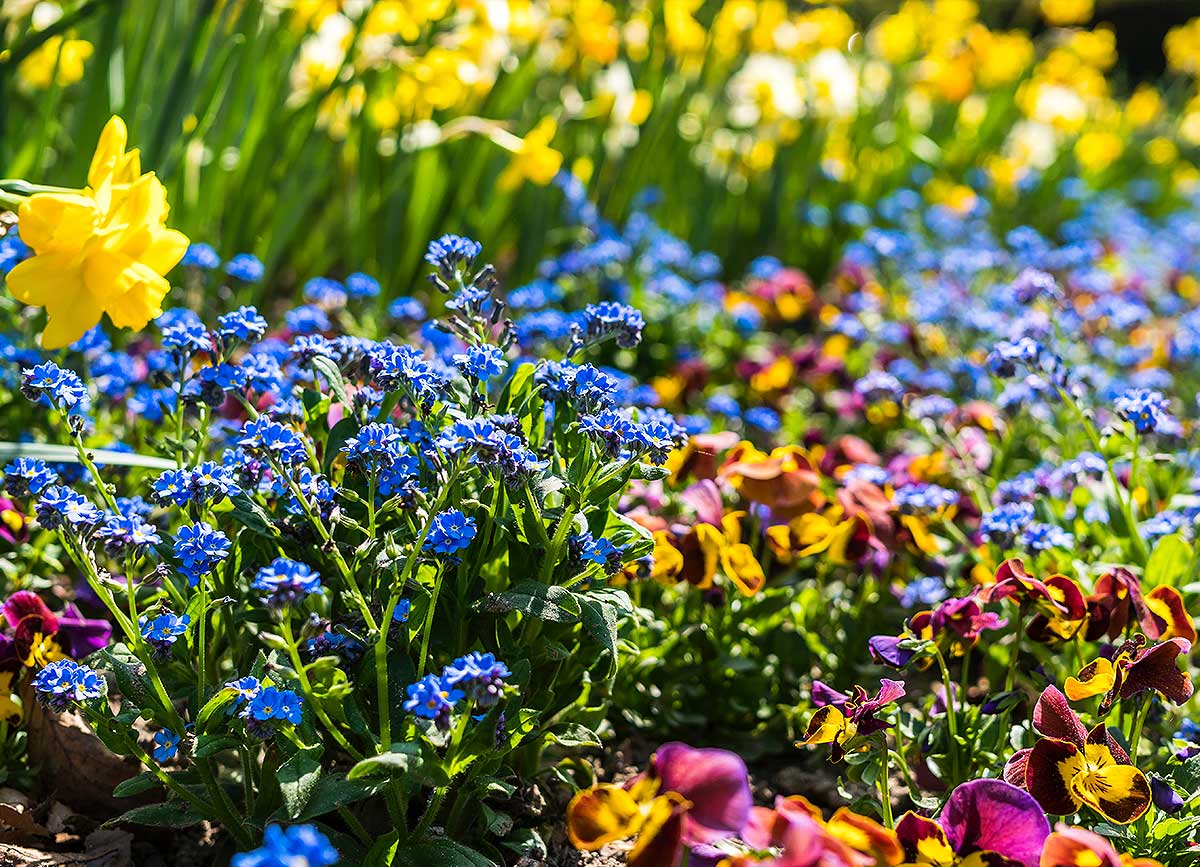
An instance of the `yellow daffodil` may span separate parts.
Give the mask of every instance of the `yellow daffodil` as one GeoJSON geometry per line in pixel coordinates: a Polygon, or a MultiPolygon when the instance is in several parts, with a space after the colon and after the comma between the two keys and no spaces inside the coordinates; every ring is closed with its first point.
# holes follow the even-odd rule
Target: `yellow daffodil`
{"type": "Polygon", "coordinates": [[[19,222],[22,238],[35,252],[35,256],[19,264],[8,274],[7,285],[14,297],[26,304],[45,307],[49,318],[41,340],[45,349],[59,348],[71,344],[99,322],[105,313],[116,327],[139,329],[162,313],[162,302],[170,287],[164,275],[181,260],[189,241],[182,233],[164,227],[167,214],[166,190],[153,173],[141,174],[138,150],[126,151],[127,131],[122,119],[114,116],[104,128],[89,170],[87,187],[78,192],[37,192],[19,207],[19,222]]]}
{"type": "Polygon", "coordinates": [[[85,62],[93,55],[94,47],[89,41],[77,39],[65,39],[61,36],[52,36],[21,62],[18,68],[18,74],[22,81],[37,90],[46,90],[53,83],[61,88],[77,83],[83,78],[85,62]]]}
{"type": "Polygon", "coordinates": [[[560,170],[563,160],[563,155],[549,145],[557,130],[556,120],[546,116],[521,141],[509,165],[501,174],[498,180],[498,185],[502,190],[511,191],[527,180],[542,186],[547,185],[560,170]]]}
{"type": "Polygon", "coordinates": [[[1041,0],[1040,9],[1043,16],[1047,23],[1053,26],[1067,26],[1086,23],[1091,19],[1094,13],[1094,0],[1041,0]]]}

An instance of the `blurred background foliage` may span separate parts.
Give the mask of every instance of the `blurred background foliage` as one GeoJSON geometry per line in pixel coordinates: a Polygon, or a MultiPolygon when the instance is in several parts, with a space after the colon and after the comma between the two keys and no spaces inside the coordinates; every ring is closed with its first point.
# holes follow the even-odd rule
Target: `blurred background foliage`
{"type": "Polygon", "coordinates": [[[119,113],[172,194],[172,224],[223,253],[254,252],[267,264],[267,286],[284,295],[314,274],[369,270],[399,293],[414,283],[427,237],[447,229],[476,236],[515,280],[530,277],[536,264],[564,241],[555,173],[573,171],[606,217],[620,221],[649,186],[662,191],[656,219],[698,249],[713,250],[735,274],[752,254],[773,253],[821,277],[859,227],[861,206],[905,185],[920,188],[930,202],[965,208],[983,195],[1014,225],[1059,217],[1061,180],[1077,176],[1096,186],[1141,182],[1150,205],[1191,191],[1200,117],[1193,81],[1200,27],[1187,24],[1195,3],[1087,0],[908,0],[904,2],[786,3],[781,0],[377,0],[89,0],[67,4],[6,0],[0,8],[0,175],[69,186],[81,184],[97,134],[110,114],[119,113]]]}

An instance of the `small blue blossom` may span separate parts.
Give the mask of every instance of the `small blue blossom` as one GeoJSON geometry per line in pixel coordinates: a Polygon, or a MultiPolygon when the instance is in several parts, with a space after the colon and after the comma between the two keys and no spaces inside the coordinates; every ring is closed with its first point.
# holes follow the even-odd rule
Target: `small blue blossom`
{"type": "Polygon", "coordinates": [[[980,529],[986,538],[1001,545],[1010,545],[1013,539],[1032,523],[1034,516],[1034,505],[1026,501],[1015,501],[1002,504],[994,510],[983,515],[980,524],[980,529]]]}
{"type": "Polygon", "coordinates": [[[282,690],[272,686],[263,686],[249,701],[242,713],[244,718],[261,723],[265,722],[284,721],[298,726],[302,721],[302,709],[303,699],[292,690],[282,690]]]}
{"type": "Polygon", "coordinates": [[[33,684],[38,700],[51,710],[63,713],[75,703],[102,697],[107,693],[107,682],[93,669],[69,659],[63,659],[51,663],[42,669],[33,679],[33,684]]]}
{"type": "Polygon", "coordinates": [[[908,583],[904,586],[899,595],[899,602],[906,608],[931,607],[944,600],[950,594],[943,579],[933,576],[924,576],[908,583]]]}
{"type": "Polygon", "coordinates": [[[179,529],[173,547],[174,556],[180,561],[180,571],[193,587],[219,563],[228,557],[231,547],[231,542],[225,534],[206,523],[202,522],[192,525],[185,525],[179,529]]]}
{"type": "Polygon", "coordinates": [[[781,424],[779,414],[769,407],[757,406],[746,410],[743,417],[745,422],[749,425],[769,433],[774,433],[779,431],[781,424]]]}
{"type": "Polygon", "coordinates": [[[277,608],[296,603],[308,595],[322,593],[320,574],[315,572],[306,564],[283,557],[277,557],[270,564],[259,569],[250,588],[267,592],[266,602],[270,607],[277,608]]]}
{"type": "Polygon", "coordinates": [[[213,270],[220,266],[221,262],[220,256],[212,246],[206,243],[193,243],[188,246],[180,263],[181,265],[206,270],[213,270]]]}
{"type": "Polygon", "coordinates": [[[56,529],[64,525],[77,529],[83,529],[95,526],[103,520],[103,512],[88,500],[84,495],[63,486],[53,485],[45,489],[35,508],[39,524],[47,529],[56,529]]]}
{"type": "Polygon", "coordinates": [[[464,375],[472,379],[484,381],[500,375],[507,366],[503,351],[498,347],[486,344],[470,347],[466,353],[453,355],[453,361],[464,375]]]}
{"type": "Polygon", "coordinates": [[[104,542],[106,552],[112,557],[120,557],[127,553],[142,553],[149,547],[160,543],[161,539],[155,526],[147,523],[140,515],[108,514],[96,532],[97,537],[104,542]]]}
{"type": "Polygon", "coordinates": [[[354,298],[366,298],[377,297],[381,292],[380,282],[372,276],[360,272],[356,272],[347,276],[344,281],[344,286],[348,294],[354,298]]]}
{"type": "Polygon", "coordinates": [[[234,278],[248,283],[252,283],[261,280],[265,272],[264,264],[255,256],[246,252],[235,256],[226,263],[224,267],[225,273],[234,278]]]}
{"type": "Polygon", "coordinates": [[[162,763],[171,760],[177,755],[181,737],[168,729],[162,729],[153,735],[153,747],[152,756],[156,762],[162,763]]]}
{"type": "Polygon", "coordinates": [[[241,306],[237,310],[218,316],[218,333],[227,339],[236,339],[248,343],[256,342],[264,337],[268,327],[268,323],[253,306],[241,306]]]}
{"type": "Polygon", "coordinates": [[[468,269],[482,250],[482,245],[468,238],[453,234],[446,234],[430,242],[424,258],[431,265],[439,271],[444,278],[451,279],[455,274],[460,264],[468,269]]]}
{"type": "Polygon", "coordinates": [[[338,309],[345,306],[348,299],[348,295],[343,285],[337,281],[327,277],[314,277],[305,283],[302,290],[305,299],[327,309],[338,309]]]}
{"type": "Polygon", "coordinates": [[[467,697],[481,707],[493,707],[504,694],[504,679],[510,676],[511,672],[505,664],[499,661],[490,653],[473,652],[457,659],[445,667],[442,678],[443,684],[461,689],[467,697]]]}
{"type": "Polygon", "coordinates": [[[180,616],[168,610],[152,618],[144,615],[139,619],[140,632],[143,639],[153,646],[160,655],[168,655],[172,646],[181,636],[186,634],[191,622],[191,617],[187,614],[180,616]]]}
{"type": "Polygon", "coordinates": [[[1132,423],[1139,434],[1144,434],[1153,432],[1169,418],[1167,400],[1160,392],[1142,388],[1134,388],[1122,392],[1114,402],[1114,407],[1123,419],[1132,423]]]}
{"type": "Polygon", "coordinates": [[[424,550],[432,553],[451,555],[469,546],[477,533],[475,520],[456,509],[449,509],[435,515],[424,545],[424,550]]]}
{"type": "Polygon", "coordinates": [[[44,362],[31,369],[24,369],[21,390],[28,399],[35,402],[43,400],[56,409],[73,414],[85,412],[90,406],[90,396],[80,377],[72,371],[61,368],[53,362],[44,362]]]}
{"type": "Polygon", "coordinates": [[[18,456],[4,468],[4,488],[12,497],[23,497],[31,494],[36,496],[48,487],[57,483],[60,477],[43,460],[18,456]]]}
{"type": "Polygon", "coordinates": [[[1028,525],[1023,532],[1021,538],[1022,544],[1031,551],[1042,551],[1054,548],[1071,548],[1074,543],[1074,537],[1057,526],[1041,522],[1033,522],[1028,525]]]}
{"type": "Polygon", "coordinates": [[[901,511],[907,513],[934,511],[952,506],[958,503],[959,496],[957,492],[932,484],[914,484],[897,489],[894,495],[894,501],[901,511]]]}
{"type": "Polygon", "coordinates": [[[277,825],[270,825],[265,829],[263,846],[249,852],[234,855],[231,861],[231,867],[327,867],[337,863],[340,856],[327,837],[311,824],[290,826],[286,830],[277,825]]]}
{"type": "Polygon", "coordinates": [[[410,599],[406,598],[401,598],[397,603],[393,611],[392,620],[398,623],[407,623],[410,617],[412,604],[410,599]]]}
{"type": "Polygon", "coordinates": [[[455,704],[465,696],[464,691],[456,688],[444,678],[430,673],[416,683],[409,685],[406,689],[408,697],[403,706],[405,710],[413,713],[420,718],[433,720],[439,729],[444,731],[449,729],[450,716],[455,704]]]}
{"type": "Polygon", "coordinates": [[[583,324],[579,329],[578,343],[595,343],[611,337],[621,348],[633,348],[640,343],[645,322],[641,312],[631,306],[615,302],[603,302],[586,305],[583,314],[583,324]]]}
{"type": "Polygon", "coordinates": [[[406,296],[401,296],[392,301],[389,305],[388,310],[390,316],[395,319],[417,322],[424,320],[427,314],[425,306],[419,299],[406,296]]]}
{"type": "Polygon", "coordinates": [[[325,311],[318,307],[311,305],[304,305],[287,311],[284,313],[285,324],[288,330],[298,335],[309,335],[327,331],[331,328],[331,321],[325,311]]]}

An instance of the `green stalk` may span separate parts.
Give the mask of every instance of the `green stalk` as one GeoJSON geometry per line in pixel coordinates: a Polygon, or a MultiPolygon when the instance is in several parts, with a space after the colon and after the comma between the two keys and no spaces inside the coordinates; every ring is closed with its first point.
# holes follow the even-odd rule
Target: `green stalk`
{"type": "Polygon", "coordinates": [[[288,650],[288,655],[304,693],[313,707],[314,712],[325,728],[345,751],[357,762],[363,758],[362,754],[352,746],[328,716],[316,698],[303,663],[299,655],[298,646],[294,638],[290,623],[289,612],[285,609],[281,614],[281,628],[288,650]]]}
{"type": "Polygon", "coordinates": [[[881,800],[882,816],[884,825],[889,829],[894,828],[893,811],[890,796],[889,764],[889,750],[885,731],[882,738],[882,747],[880,759],[880,766],[878,781],[881,800]]]}
{"type": "Polygon", "coordinates": [[[953,683],[944,657],[941,651],[935,644],[933,650],[939,669],[945,691],[947,724],[950,742],[949,757],[950,755],[952,774],[956,785],[960,780],[960,761],[958,751],[958,734],[956,704],[953,693],[953,683]]]}

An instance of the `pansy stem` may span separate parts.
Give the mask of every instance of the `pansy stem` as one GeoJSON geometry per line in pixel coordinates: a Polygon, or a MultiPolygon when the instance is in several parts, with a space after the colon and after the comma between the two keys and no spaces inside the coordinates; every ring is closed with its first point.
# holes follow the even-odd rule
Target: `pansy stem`
{"type": "Polygon", "coordinates": [[[882,737],[882,746],[880,756],[880,767],[878,777],[878,782],[881,800],[882,817],[885,826],[890,829],[894,828],[894,821],[890,793],[890,783],[889,776],[890,772],[889,749],[885,732],[882,737]]]}
{"type": "Polygon", "coordinates": [[[1142,699],[1138,709],[1132,718],[1132,727],[1127,734],[1127,739],[1130,746],[1129,757],[1135,764],[1137,759],[1137,753],[1142,733],[1151,704],[1151,694],[1147,693],[1142,699]]]}
{"type": "Polygon", "coordinates": [[[940,672],[945,692],[945,698],[947,725],[950,743],[948,749],[954,785],[961,783],[959,761],[959,749],[956,706],[953,693],[953,684],[946,661],[941,651],[935,644],[933,650],[940,672]]]}

